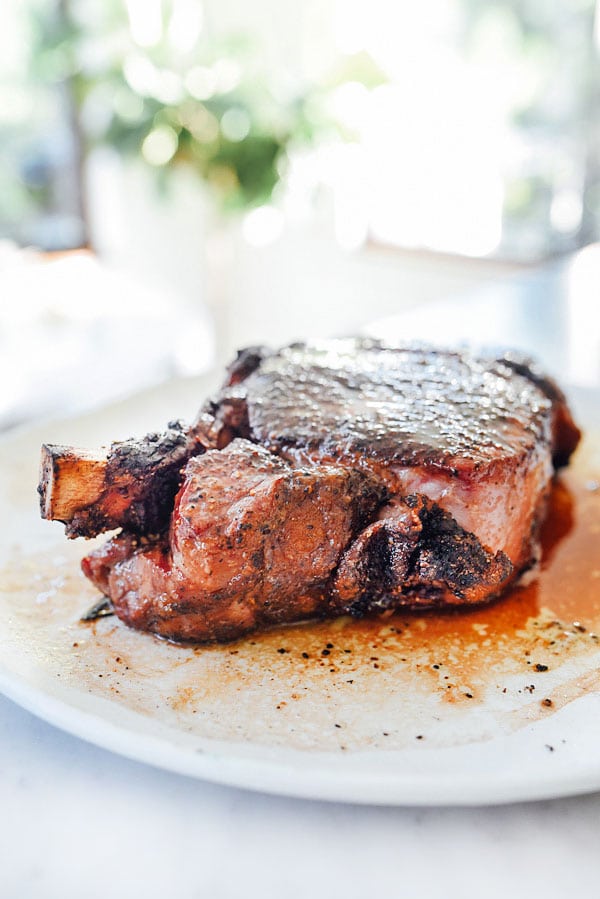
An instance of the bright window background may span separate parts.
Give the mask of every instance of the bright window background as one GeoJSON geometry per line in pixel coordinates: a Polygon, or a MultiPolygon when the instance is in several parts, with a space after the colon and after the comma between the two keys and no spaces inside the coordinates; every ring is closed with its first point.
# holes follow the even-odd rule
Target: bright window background
{"type": "Polygon", "coordinates": [[[390,4],[380,0],[367,2],[338,2],[333,27],[338,52],[367,52],[387,74],[391,82],[370,92],[347,87],[340,99],[359,131],[363,174],[365,218],[375,237],[404,246],[419,246],[479,256],[496,253],[521,258],[542,255],[585,242],[596,234],[598,189],[598,55],[593,39],[593,3],[526,0],[491,4],[474,0],[425,0],[417,4],[390,4]]]}
{"type": "MultiPolygon", "coordinates": [[[[181,81],[199,97],[210,96],[212,74],[193,61],[194,43],[200,36],[246,35],[265,64],[271,88],[291,85],[326,96],[325,111],[338,126],[335,135],[326,131],[310,150],[292,151],[285,186],[285,207],[292,214],[312,203],[322,187],[331,194],[337,241],[346,248],[359,247],[367,238],[401,247],[422,248],[457,254],[531,260],[580,246],[599,237],[600,141],[598,41],[593,0],[422,0],[418,3],[365,0],[308,0],[304,4],[267,0],[247,4],[234,0],[3,0],[0,49],[0,236],[53,249],[86,242],[85,199],[81,184],[81,141],[97,132],[119,104],[124,115],[136,115],[121,86],[149,91],[144,79],[152,78],[151,54],[167,36],[153,99],[170,104],[181,81]],[[80,103],[72,84],[80,69],[97,79],[93,102],[80,103]],[[77,24],[76,40],[55,29],[62,16],[77,24]],[[121,51],[124,29],[135,52],[121,51]]],[[[134,150],[159,168],[171,159],[173,138],[168,126],[134,150]]],[[[220,126],[244,141],[247,122],[234,114],[221,119],[220,126]]],[[[226,63],[234,83],[235,51],[228,51],[226,63]]],[[[111,133],[111,141],[119,149],[119,133],[111,133]]]]}

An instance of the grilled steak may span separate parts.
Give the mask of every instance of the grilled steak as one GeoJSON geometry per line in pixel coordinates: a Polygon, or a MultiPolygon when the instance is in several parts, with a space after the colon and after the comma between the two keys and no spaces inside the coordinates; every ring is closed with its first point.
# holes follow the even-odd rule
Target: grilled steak
{"type": "MultiPolygon", "coordinates": [[[[358,615],[401,607],[445,606],[482,602],[500,594],[535,558],[537,532],[544,513],[554,463],[564,464],[580,438],[560,390],[523,359],[476,359],[467,353],[415,347],[392,348],[364,338],[289,346],[275,353],[255,348],[243,352],[230,368],[224,388],[206,405],[187,435],[180,467],[154,465],[145,472],[145,484],[160,487],[161,508],[173,509],[162,521],[153,506],[152,529],[131,526],[83,561],[84,571],[111,600],[118,615],[133,626],[179,640],[226,640],[266,624],[341,613],[358,615]]],[[[87,532],[94,515],[86,514],[87,532]]]]}
{"type": "Polygon", "coordinates": [[[383,480],[392,495],[424,494],[453,516],[458,524],[494,551],[502,550],[519,570],[532,558],[532,539],[551,475],[552,440],[560,446],[568,424],[579,439],[561,394],[549,398],[533,377],[523,375],[503,361],[477,359],[463,353],[420,348],[392,349],[370,340],[352,339],[310,345],[298,344],[265,356],[244,379],[224,388],[210,408],[216,422],[226,430],[255,441],[296,464],[331,462],[362,469],[368,468],[383,480]]]}
{"type": "Polygon", "coordinates": [[[174,639],[221,640],[234,637],[261,624],[299,619],[326,611],[328,581],[345,547],[373,516],[385,497],[385,487],[368,473],[333,465],[295,469],[269,452],[245,440],[235,440],[223,451],[213,450],[188,462],[183,486],[176,499],[168,541],[133,547],[130,537],[118,537],[84,561],[84,572],[110,597],[118,614],[130,624],[174,639]]]}
{"type": "Polygon", "coordinates": [[[168,539],[135,541],[130,535],[118,536],[83,561],[83,570],[111,600],[118,615],[129,624],[176,640],[226,640],[264,625],[320,615],[349,612],[355,615],[405,604],[473,602],[497,591],[512,575],[513,567],[504,553],[489,553],[435,504],[416,496],[390,502],[385,484],[368,471],[328,464],[296,468],[247,440],[235,439],[228,447],[193,458],[186,467],[184,483],[176,499],[168,539]],[[380,509],[380,518],[371,523],[380,509]]]}

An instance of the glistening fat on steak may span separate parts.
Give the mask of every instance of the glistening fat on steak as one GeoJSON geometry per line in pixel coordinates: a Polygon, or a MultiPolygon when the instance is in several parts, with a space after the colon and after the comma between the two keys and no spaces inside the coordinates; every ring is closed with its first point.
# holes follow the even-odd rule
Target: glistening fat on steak
{"type": "Polygon", "coordinates": [[[480,602],[499,594],[532,560],[552,473],[552,458],[564,465],[580,438],[560,390],[523,360],[478,359],[463,353],[411,347],[393,348],[363,338],[289,346],[275,353],[254,349],[240,354],[218,396],[209,402],[186,435],[195,455],[168,484],[182,483],[161,536],[151,540],[127,532],[84,560],[84,570],[112,600],[118,615],[130,624],[177,639],[228,639],[265,624],[344,612],[359,614],[404,606],[441,606],[480,602]]]}

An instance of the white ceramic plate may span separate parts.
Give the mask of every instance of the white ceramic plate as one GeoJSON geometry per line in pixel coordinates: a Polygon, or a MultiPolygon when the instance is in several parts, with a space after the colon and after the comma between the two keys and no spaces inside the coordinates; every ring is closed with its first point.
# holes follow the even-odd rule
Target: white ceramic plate
{"type": "MultiPolygon", "coordinates": [[[[155,391],[77,420],[51,424],[6,440],[0,448],[0,492],[5,508],[5,527],[0,539],[0,687],[7,696],[56,726],[113,751],[164,768],[212,781],[288,795],[377,804],[480,804],[556,796],[600,789],[600,648],[594,635],[527,599],[511,598],[494,610],[457,618],[406,618],[360,624],[343,620],[274,631],[230,646],[195,649],[174,646],[126,629],[113,616],[85,626],[78,618],[95,599],[94,591],[80,574],[78,562],[87,544],[66,541],[59,526],[38,520],[35,488],[41,440],[91,445],[156,426],[176,414],[190,414],[207,388],[199,381],[155,391]]],[[[600,469],[599,440],[590,436],[573,475],[589,478],[600,469]]],[[[598,397],[589,395],[579,410],[590,426],[598,397]]]]}

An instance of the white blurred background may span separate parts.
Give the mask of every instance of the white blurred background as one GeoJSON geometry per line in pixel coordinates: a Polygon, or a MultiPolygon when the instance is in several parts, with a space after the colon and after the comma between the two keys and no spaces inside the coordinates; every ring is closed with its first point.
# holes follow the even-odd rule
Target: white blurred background
{"type": "Polygon", "coordinates": [[[386,0],[258,0],[250,5],[239,0],[3,0],[0,57],[0,280],[0,364],[6,389],[0,404],[0,425],[7,427],[38,415],[76,411],[165,378],[198,374],[227,359],[237,346],[257,342],[277,344],[297,337],[349,333],[387,316],[448,300],[515,275],[597,240],[600,227],[599,20],[594,0],[424,0],[419,4],[386,0]]]}

